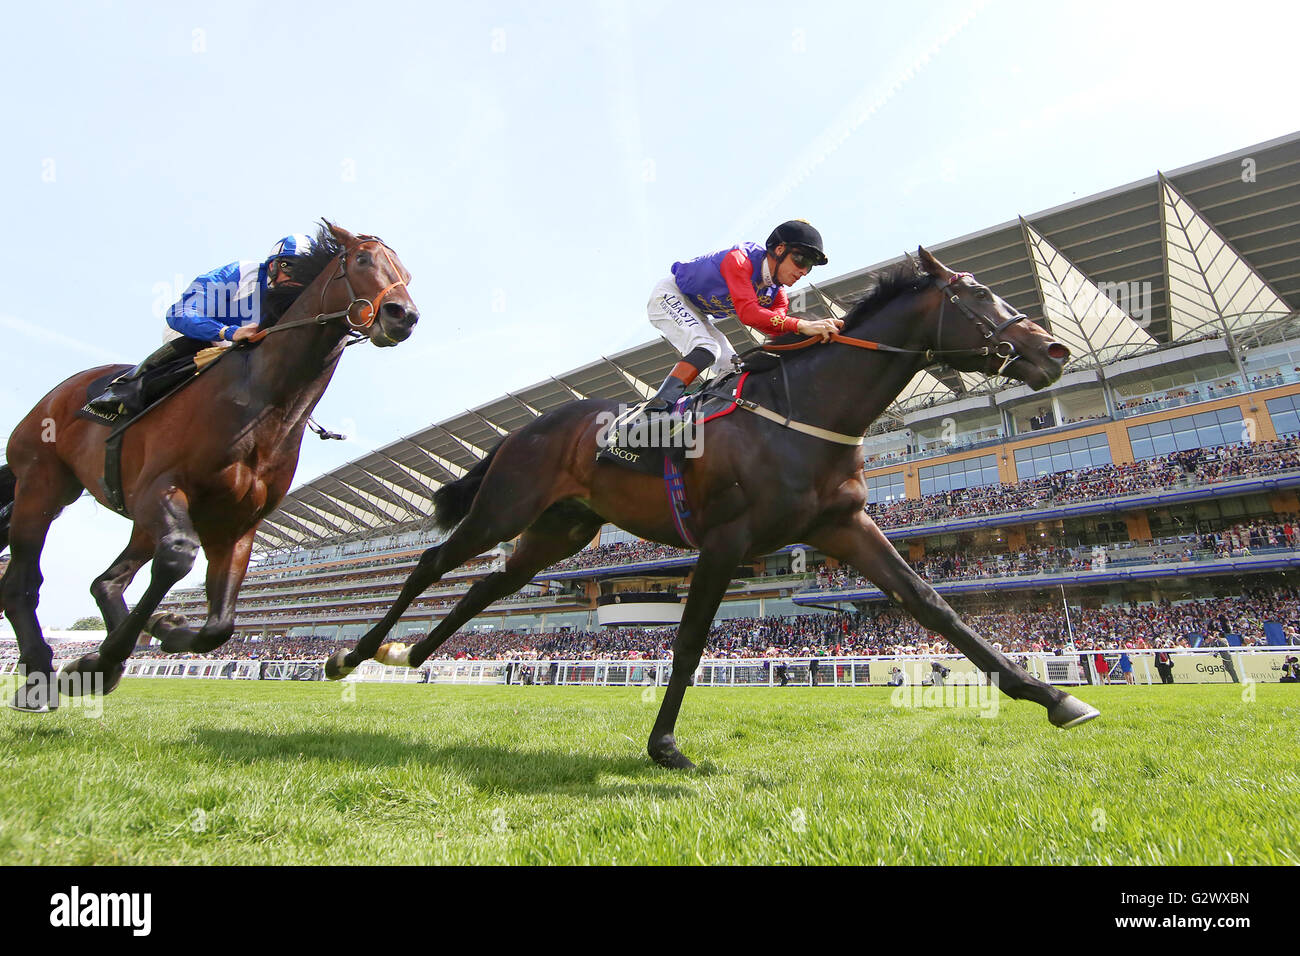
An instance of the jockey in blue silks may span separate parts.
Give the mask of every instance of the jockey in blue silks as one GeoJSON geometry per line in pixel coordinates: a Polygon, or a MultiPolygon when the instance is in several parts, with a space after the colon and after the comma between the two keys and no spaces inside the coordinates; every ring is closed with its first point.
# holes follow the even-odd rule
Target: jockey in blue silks
{"type": "MultiPolygon", "coordinates": [[[[212,346],[225,347],[248,338],[255,332],[267,313],[271,298],[277,294],[297,293],[303,284],[293,278],[295,264],[299,257],[310,255],[313,245],[311,236],[294,233],[280,240],[265,260],[233,262],[197,277],[164,315],[169,328],[164,345],[129,372],[113,381],[107,390],[89,403],[93,409],[113,415],[133,415],[143,409],[143,383],[147,373],[212,346]]],[[[193,367],[183,366],[178,381],[193,373],[193,367]]]]}

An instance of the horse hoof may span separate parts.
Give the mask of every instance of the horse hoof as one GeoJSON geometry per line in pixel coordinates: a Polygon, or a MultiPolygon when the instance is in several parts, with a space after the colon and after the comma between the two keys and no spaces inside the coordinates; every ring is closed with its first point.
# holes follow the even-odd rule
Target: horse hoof
{"type": "Polygon", "coordinates": [[[106,668],[97,653],[90,653],[64,665],[57,674],[60,691],[71,696],[78,696],[91,694],[106,695],[117,687],[125,670],[125,663],[106,668]]]}
{"type": "Polygon", "coordinates": [[[24,713],[39,714],[54,712],[59,706],[59,692],[58,681],[51,674],[35,673],[28,676],[24,684],[19,687],[7,705],[12,709],[24,713]]]}
{"type": "Polygon", "coordinates": [[[1073,696],[1068,695],[1049,710],[1049,719],[1052,724],[1062,729],[1067,729],[1080,725],[1100,716],[1100,712],[1095,708],[1073,696]]]}
{"type": "Polygon", "coordinates": [[[352,673],[354,668],[345,664],[347,652],[340,649],[333,654],[326,660],[324,672],[327,680],[340,680],[352,673]]]}
{"type": "Polygon", "coordinates": [[[143,629],[143,633],[156,637],[155,631],[160,625],[168,629],[184,628],[187,624],[186,618],[173,612],[157,612],[150,617],[143,629]]]}
{"type": "Polygon", "coordinates": [[[380,646],[375,655],[375,660],[388,666],[410,666],[409,659],[410,649],[408,645],[400,643],[387,643],[380,646]]]}
{"type": "Polygon", "coordinates": [[[648,752],[651,758],[658,764],[668,769],[679,770],[691,770],[696,769],[696,765],[686,757],[678,748],[673,737],[669,736],[658,740],[652,740],[648,747],[648,752]]]}

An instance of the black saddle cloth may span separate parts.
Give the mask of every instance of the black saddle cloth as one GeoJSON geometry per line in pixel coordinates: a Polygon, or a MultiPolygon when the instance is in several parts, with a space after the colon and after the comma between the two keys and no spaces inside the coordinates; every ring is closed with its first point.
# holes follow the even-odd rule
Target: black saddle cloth
{"type": "Polygon", "coordinates": [[[615,464],[643,473],[662,477],[665,473],[665,456],[670,457],[680,467],[691,451],[697,448],[700,437],[700,423],[730,405],[738,373],[732,372],[718,378],[696,393],[678,402],[671,412],[653,412],[633,411],[623,416],[609,432],[607,442],[598,453],[597,461],[615,464]]]}
{"type": "Polygon", "coordinates": [[[142,414],[179,385],[196,374],[194,355],[185,355],[160,366],[146,371],[141,380],[142,405],[140,415],[126,415],[111,413],[90,407],[89,403],[100,396],[114,380],[131,371],[130,366],[118,366],[105,375],[93,381],[87,388],[85,402],[76,413],[77,417],[116,427],[123,425],[142,414]]]}

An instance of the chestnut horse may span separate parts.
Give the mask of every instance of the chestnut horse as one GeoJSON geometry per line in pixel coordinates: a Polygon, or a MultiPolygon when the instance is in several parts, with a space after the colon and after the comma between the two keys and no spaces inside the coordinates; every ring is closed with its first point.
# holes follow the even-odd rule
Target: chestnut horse
{"type": "Polygon", "coordinates": [[[379,346],[394,346],[410,336],[419,315],[405,288],[411,276],[381,239],[356,235],[326,222],[299,274],[311,280],[282,315],[266,317],[253,343],[236,345],[211,368],[128,427],[123,436],[121,468],[123,498],[133,526],[128,546],[90,588],[109,630],[97,652],[82,656],[52,682],[53,656],[35,615],[42,578],[39,561],[50,523],[85,489],[108,506],[101,484],[109,426],[78,416],[90,385],[115,369],[101,366],[72,376],[43,398],[12,432],[0,478],[0,549],[8,545],[12,556],[0,588],[0,605],[13,623],[20,649],[20,672],[28,676],[10,706],[37,714],[57,708],[59,692],[111,691],[120,679],[126,661],[144,629],[159,639],[165,652],[210,652],[233,633],[235,604],[259,522],[276,507],[291,485],[307,420],[329,384],[346,344],[364,337],[379,346]],[[152,615],[170,588],[190,571],[200,544],[207,557],[208,620],[196,631],[177,615],[152,615]],[[150,584],[140,601],[129,612],[122,595],[139,568],[152,560],[150,584]]]}
{"type": "MultiPolygon", "coordinates": [[[[876,275],[874,290],[845,316],[845,329],[828,343],[799,338],[798,349],[783,357],[788,394],[781,369],[750,373],[743,396],[761,409],[744,407],[704,425],[702,454],[684,465],[687,499],[699,555],[674,645],[671,678],[649,740],[649,756],[668,768],[693,767],[676,745],[674,729],[686,687],[698,665],[714,615],[738,564],[801,541],[859,570],[928,629],[952,642],[1011,698],[1032,700],[1046,707],[1051,724],[1071,727],[1099,715],[1094,708],[1028,674],[972,630],[901,557],[864,510],[867,494],[861,436],[920,369],[940,361],[957,370],[1009,375],[1039,390],[1057,381],[1070,354],[1067,348],[966,273],[955,274],[922,248],[918,264],[910,262],[876,275]]],[[[586,399],[557,408],[508,436],[465,476],[435,492],[436,516],[443,527],[456,527],[445,542],[424,552],[389,613],[348,652],[340,650],[327,662],[327,676],[338,679],[373,655],[386,663],[416,666],[487,604],[515,592],[545,568],[579,551],[607,521],[649,540],[684,547],[661,479],[596,460],[600,421],[607,421],[616,403],[586,399]],[[428,636],[410,648],[379,643],[413,599],[441,577],[483,551],[523,533],[504,568],[479,580],[428,636]]]]}

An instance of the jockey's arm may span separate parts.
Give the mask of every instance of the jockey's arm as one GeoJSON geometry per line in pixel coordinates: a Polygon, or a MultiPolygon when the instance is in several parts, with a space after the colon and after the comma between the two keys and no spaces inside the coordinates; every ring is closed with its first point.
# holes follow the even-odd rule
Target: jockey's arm
{"type": "Polygon", "coordinates": [[[844,324],[841,319],[809,320],[787,315],[788,299],[784,288],[779,288],[774,298],[772,310],[765,308],[758,303],[752,280],[752,266],[742,251],[737,248],[722,259],[721,272],[735,305],[738,319],[744,324],[772,336],[777,336],[791,332],[820,337],[825,341],[844,324]]]}
{"type": "Polygon", "coordinates": [[[225,316],[221,314],[232,298],[229,293],[239,282],[239,263],[233,263],[197,277],[186,290],[181,299],[168,310],[166,321],[171,328],[187,337],[206,342],[222,340],[235,341],[235,334],[242,325],[238,316],[225,316]]]}

